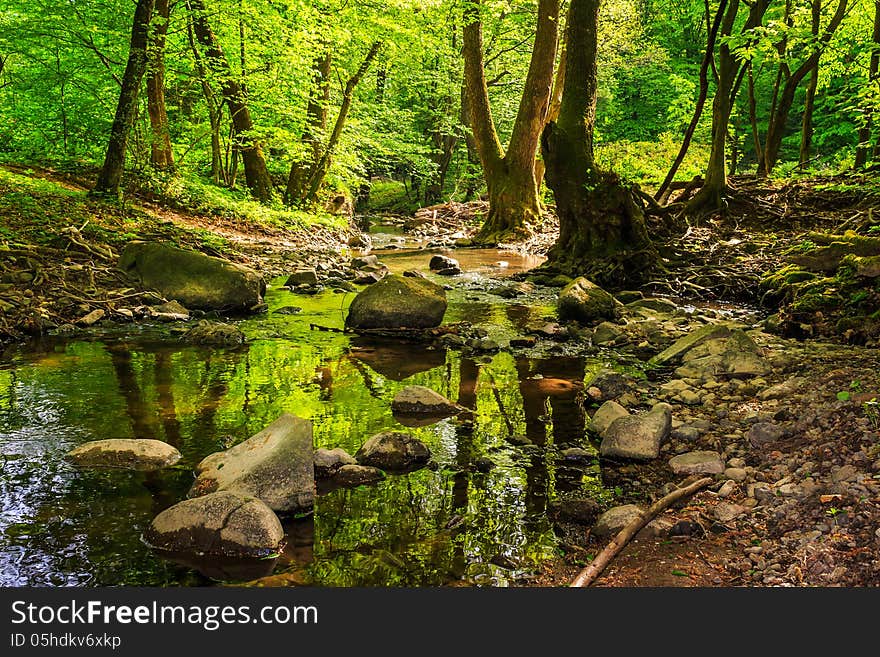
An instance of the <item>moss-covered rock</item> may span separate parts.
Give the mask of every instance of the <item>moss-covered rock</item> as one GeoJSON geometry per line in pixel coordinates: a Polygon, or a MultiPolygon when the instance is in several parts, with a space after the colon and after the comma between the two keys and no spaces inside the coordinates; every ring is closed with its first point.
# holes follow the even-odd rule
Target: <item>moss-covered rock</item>
{"type": "Polygon", "coordinates": [[[622,306],[613,296],[584,277],[579,277],[564,287],[559,296],[557,303],[557,312],[560,319],[564,321],[573,320],[586,324],[597,322],[608,319],[616,319],[622,306]]]}
{"type": "Polygon", "coordinates": [[[438,326],[442,322],[447,306],[446,294],[442,287],[426,279],[390,275],[360,292],[352,302],[346,320],[346,328],[362,329],[432,328],[438,326]]]}
{"type": "Polygon", "coordinates": [[[188,308],[226,312],[248,312],[261,306],[266,287],[263,278],[256,272],[246,267],[218,258],[191,251],[184,250],[162,242],[130,242],[124,249],[117,264],[120,269],[139,281],[144,287],[158,290],[165,298],[177,300],[188,308]]]}

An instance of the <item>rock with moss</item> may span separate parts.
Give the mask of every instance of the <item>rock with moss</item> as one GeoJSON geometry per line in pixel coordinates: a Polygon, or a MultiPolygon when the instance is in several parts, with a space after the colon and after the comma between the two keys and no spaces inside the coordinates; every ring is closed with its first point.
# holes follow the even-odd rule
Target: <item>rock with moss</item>
{"type": "Polygon", "coordinates": [[[244,344],[246,337],[239,328],[231,324],[206,320],[200,320],[181,336],[181,341],[191,344],[233,347],[244,344]]]}
{"type": "Polygon", "coordinates": [[[237,493],[224,491],[181,502],[165,510],[153,519],[143,536],[144,541],[153,548],[176,553],[251,558],[265,557],[276,552],[282,543],[284,532],[279,520],[273,511],[257,498],[237,493]]]}
{"type": "Polygon", "coordinates": [[[724,324],[709,324],[692,331],[678,340],[659,354],[650,359],[649,364],[655,366],[666,365],[672,363],[679,362],[686,353],[707,341],[729,336],[731,331],[730,325],[724,324]]]}
{"type": "Polygon", "coordinates": [[[560,293],[557,303],[557,313],[561,321],[573,320],[584,324],[588,324],[618,318],[622,305],[610,294],[584,277],[579,277],[565,286],[560,293]]]}
{"type": "Polygon", "coordinates": [[[131,242],[124,248],[117,266],[146,288],[155,289],[168,299],[176,300],[188,308],[208,311],[212,310],[234,313],[246,313],[261,307],[266,288],[265,282],[261,275],[249,268],[215,257],[183,249],[162,242],[131,242]]]}
{"type": "Polygon", "coordinates": [[[645,460],[655,459],[659,456],[661,444],[668,438],[671,430],[671,405],[664,403],[654,405],[650,412],[639,415],[628,415],[615,419],[602,433],[603,438],[600,447],[600,456],[605,457],[645,460]]]}
{"type": "Polygon", "coordinates": [[[162,441],[150,439],[109,439],[88,442],[70,451],[66,456],[67,460],[81,467],[116,468],[143,471],[153,471],[172,466],[180,460],[181,454],[176,448],[162,441]]]}
{"type": "Polygon", "coordinates": [[[353,329],[387,329],[410,328],[420,329],[438,327],[441,323],[447,307],[445,290],[440,286],[426,279],[405,277],[391,274],[359,293],[351,303],[346,320],[346,327],[353,329]]]}

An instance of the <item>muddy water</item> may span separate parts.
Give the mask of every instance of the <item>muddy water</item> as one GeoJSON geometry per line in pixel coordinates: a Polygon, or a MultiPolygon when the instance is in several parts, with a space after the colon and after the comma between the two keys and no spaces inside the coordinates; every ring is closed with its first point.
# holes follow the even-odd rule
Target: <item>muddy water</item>
{"type": "MultiPolygon", "coordinates": [[[[271,286],[267,296],[270,314],[240,322],[250,341],[239,349],[183,347],[165,326],[109,329],[86,340],[47,339],[6,352],[0,364],[0,585],[206,585],[221,580],[241,581],[272,574],[276,583],[330,585],[437,585],[460,580],[483,585],[505,585],[525,576],[556,549],[556,538],[545,514],[548,502],[567,489],[601,481],[596,467],[566,468],[558,457],[560,448],[587,445],[580,394],[585,376],[608,363],[562,357],[546,358],[500,353],[476,357],[407,343],[367,340],[313,327],[341,328],[352,294],[295,295],[271,286]],[[218,563],[185,564],[159,557],[140,541],[141,532],[157,513],[184,498],[193,478],[192,467],[205,456],[248,438],[286,411],[313,421],[316,447],[343,447],[352,454],[374,432],[402,428],[390,414],[390,401],[400,388],[414,384],[429,386],[474,411],[472,425],[452,419],[410,430],[431,448],[439,468],[389,478],[377,485],[331,491],[319,496],[312,518],[283,518],[288,543],[281,557],[244,570],[218,563]],[[91,439],[157,438],[178,447],[184,459],[172,469],[150,474],[76,469],[63,462],[65,452],[91,439]],[[291,304],[304,309],[296,316],[271,312],[291,304]],[[495,464],[487,473],[472,467],[482,457],[495,464]]],[[[528,320],[550,313],[549,299],[531,299],[529,306],[476,290],[497,283],[487,280],[538,264],[508,253],[457,252],[468,272],[449,293],[448,321],[468,320],[502,336],[516,333],[528,320]]],[[[392,270],[427,269],[427,252],[400,250],[381,255],[392,270]]]]}

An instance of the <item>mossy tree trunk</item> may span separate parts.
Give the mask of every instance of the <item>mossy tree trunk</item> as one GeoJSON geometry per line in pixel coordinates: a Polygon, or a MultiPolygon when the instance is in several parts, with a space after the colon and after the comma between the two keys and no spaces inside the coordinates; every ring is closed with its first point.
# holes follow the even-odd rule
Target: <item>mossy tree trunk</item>
{"type": "Polygon", "coordinates": [[[147,67],[147,47],[149,27],[155,5],[155,0],[138,0],[135,10],[128,58],[122,81],[121,89],[103,166],[98,176],[96,184],[91,193],[98,196],[118,197],[124,168],[128,139],[137,111],[139,87],[147,67]]]}
{"type": "Polygon", "coordinates": [[[170,0],[155,0],[155,19],[153,23],[152,33],[148,48],[148,63],[146,83],[148,112],[151,129],[151,165],[158,169],[173,169],[174,164],[165,99],[165,46],[170,14],[170,0]]]}
{"type": "Polygon", "coordinates": [[[540,219],[541,210],[535,173],[535,160],[540,136],[549,107],[558,33],[559,0],[539,0],[536,34],[529,67],[506,154],[501,144],[492,117],[483,57],[483,42],[479,0],[467,4],[464,15],[463,54],[470,113],[470,125],[486,182],[490,208],[483,225],[474,240],[480,243],[493,243],[529,235],[529,227],[540,219]]]}
{"type": "Polygon", "coordinates": [[[657,257],[650,240],[641,209],[634,201],[631,190],[623,186],[615,174],[598,170],[594,161],[593,138],[597,90],[597,63],[599,0],[571,0],[566,36],[566,81],[557,122],[550,122],[544,129],[541,141],[547,184],[554,193],[560,224],[559,238],[549,254],[547,269],[574,276],[584,275],[602,286],[619,287],[642,280],[657,257]]]}
{"type": "Polygon", "coordinates": [[[254,124],[246,100],[244,91],[233,73],[222,49],[208,22],[204,0],[189,0],[191,11],[193,28],[197,41],[204,48],[208,67],[219,79],[222,93],[230,112],[237,142],[237,147],[242,159],[247,185],[253,197],[264,203],[272,199],[272,184],[267,168],[261,145],[253,136],[254,124]]]}
{"type": "MultiPolygon", "coordinates": [[[[870,104],[865,110],[864,123],[860,128],[858,134],[859,143],[856,152],[854,166],[857,169],[863,168],[867,163],[869,155],[873,155],[873,159],[877,159],[880,154],[880,149],[875,142],[872,154],[870,145],[873,117],[873,112],[870,104]]],[[[869,82],[876,84],[880,70],[880,0],[875,0],[874,7],[874,17],[872,41],[872,49],[869,66],[869,82]]]]}

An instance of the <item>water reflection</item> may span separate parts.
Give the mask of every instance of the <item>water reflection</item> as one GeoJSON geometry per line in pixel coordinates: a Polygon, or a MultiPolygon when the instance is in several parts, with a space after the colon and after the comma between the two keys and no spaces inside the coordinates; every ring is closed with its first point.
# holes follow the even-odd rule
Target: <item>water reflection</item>
{"type": "MultiPolygon", "coordinates": [[[[556,468],[557,452],[540,447],[583,444],[585,419],[579,397],[589,363],[577,358],[533,359],[502,353],[479,359],[413,344],[350,338],[340,333],[308,330],[311,322],[327,325],[339,315],[339,297],[328,293],[302,301],[280,290],[268,298],[271,306],[304,305],[303,314],[242,323],[253,341],[240,349],[206,349],[181,345],[172,339],[45,342],[18,350],[0,373],[0,451],[5,463],[0,476],[0,585],[204,585],[216,579],[237,580],[273,573],[296,583],[330,585],[438,585],[462,578],[496,584],[533,566],[553,551],[555,538],[543,511],[558,489],[578,485],[578,478],[556,468]],[[390,411],[390,401],[404,385],[427,385],[472,411],[426,426],[406,428],[430,446],[439,468],[392,476],[377,485],[331,491],[318,498],[312,519],[281,518],[287,532],[286,546],[279,558],[242,571],[243,564],[203,563],[159,558],[139,540],[143,529],[157,513],[185,497],[195,464],[207,455],[248,438],[286,411],[312,420],[317,447],[342,447],[353,454],[369,436],[385,429],[404,429],[390,411]],[[64,453],[85,441],[108,438],[158,438],[177,446],[184,458],[173,468],[153,473],[77,470],[62,461],[64,453]],[[474,466],[482,458],[494,466],[486,472],[474,466]]],[[[487,316],[505,318],[510,309],[500,302],[485,309],[487,316]]],[[[461,314],[465,299],[450,307],[461,314]]]]}

